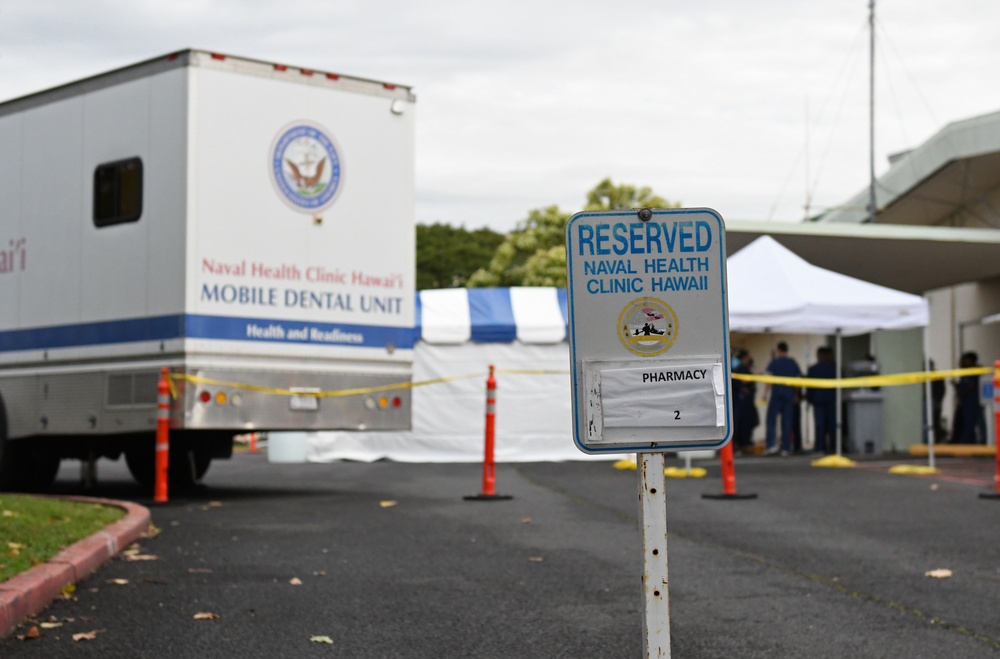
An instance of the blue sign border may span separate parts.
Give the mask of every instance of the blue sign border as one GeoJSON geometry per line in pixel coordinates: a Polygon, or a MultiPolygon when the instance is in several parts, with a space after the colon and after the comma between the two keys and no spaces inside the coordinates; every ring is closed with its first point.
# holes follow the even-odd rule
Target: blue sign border
{"type": "MultiPolygon", "coordinates": [[[[720,441],[713,440],[689,444],[669,443],[658,441],[634,445],[590,446],[582,443],[583,431],[578,406],[580,388],[577,371],[576,334],[573,292],[573,262],[571,229],[582,218],[637,218],[637,209],[626,211],[583,211],[572,216],[566,226],[568,336],[570,347],[570,358],[572,393],[573,434],[574,442],[582,452],[590,454],[601,454],[631,452],[670,452],[680,450],[715,449],[724,447],[731,439],[733,434],[731,388],[731,369],[728,312],[728,283],[726,275],[722,277],[720,307],[724,324],[722,361],[725,375],[724,385],[726,402],[726,436],[720,441]]],[[[653,217],[674,215],[707,214],[717,221],[719,232],[718,249],[720,262],[725,272],[726,257],[725,248],[725,224],[720,214],[711,208],[684,208],[680,209],[651,209],[653,217]]]]}

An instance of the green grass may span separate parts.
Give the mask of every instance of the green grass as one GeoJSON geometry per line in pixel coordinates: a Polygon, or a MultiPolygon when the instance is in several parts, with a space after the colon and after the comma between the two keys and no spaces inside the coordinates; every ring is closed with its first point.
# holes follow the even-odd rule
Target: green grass
{"type": "Polygon", "coordinates": [[[0,499],[0,583],[37,564],[44,562],[68,546],[96,532],[125,515],[125,511],[120,508],[95,504],[8,494],[1,494],[0,499]]]}

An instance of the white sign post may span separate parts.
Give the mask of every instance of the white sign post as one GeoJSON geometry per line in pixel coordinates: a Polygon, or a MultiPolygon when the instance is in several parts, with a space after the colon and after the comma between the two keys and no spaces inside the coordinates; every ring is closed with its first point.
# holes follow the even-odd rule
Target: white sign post
{"type": "Polygon", "coordinates": [[[568,221],[566,233],[570,354],[572,363],[574,442],[584,453],[636,452],[639,472],[640,521],[643,531],[645,613],[643,623],[646,656],[670,657],[665,485],[663,452],[699,448],[721,448],[730,440],[732,412],[724,221],[713,209],[645,209],[578,213],[568,221]]]}

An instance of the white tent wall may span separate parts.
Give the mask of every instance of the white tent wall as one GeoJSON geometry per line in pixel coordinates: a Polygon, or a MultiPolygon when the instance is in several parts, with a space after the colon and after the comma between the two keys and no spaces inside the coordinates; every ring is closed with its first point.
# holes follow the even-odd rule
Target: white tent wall
{"type": "Polygon", "coordinates": [[[404,462],[481,462],[484,458],[486,377],[491,364],[497,368],[495,459],[499,462],[621,459],[625,454],[591,456],[578,451],[572,437],[569,356],[565,334],[564,293],[554,288],[524,289],[451,289],[420,292],[422,338],[414,346],[412,430],[401,432],[359,432],[335,431],[306,433],[306,458],[317,463],[344,459],[363,461],[386,459],[404,462]],[[420,384],[441,379],[448,381],[420,384]]]}
{"type": "Polygon", "coordinates": [[[316,432],[309,435],[307,459],[319,462],[341,459],[368,461],[384,459],[406,462],[474,462],[483,460],[484,442],[486,377],[490,363],[496,366],[497,392],[495,457],[498,462],[575,460],[589,458],[574,447],[571,429],[571,406],[568,347],[565,342],[543,345],[516,343],[468,343],[457,345],[436,345],[420,342],[414,348],[414,382],[476,374],[449,381],[418,386],[413,391],[413,430],[402,432],[316,432]],[[549,373],[507,373],[511,370],[553,371],[549,373]]]}

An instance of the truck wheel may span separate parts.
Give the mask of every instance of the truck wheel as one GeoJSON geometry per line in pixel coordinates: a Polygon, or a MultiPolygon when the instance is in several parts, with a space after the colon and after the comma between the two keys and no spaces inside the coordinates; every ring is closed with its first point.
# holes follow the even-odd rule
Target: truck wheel
{"type": "MultiPolygon", "coordinates": [[[[168,479],[170,487],[189,487],[202,478],[210,466],[211,458],[200,451],[172,445],[169,455],[168,479]]],[[[145,486],[151,488],[155,486],[155,441],[138,441],[124,451],[126,464],[130,473],[136,481],[145,486]]]]}
{"type": "Polygon", "coordinates": [[[0,397],[0,490],[31,491],[42,491],[49,488],[55,479],[60,465],[60,458],[48,455],[34,455],[28,440],[14,441],[9,440],[5,406],[0,397]]]}
{"type": "Polygon", "coordinates": [[[124,456],[127,468],[132,476],[139,484],[149,488],[153,487],[155,483],[155,454],[152,443],[143,441],[135,441],[137,445],[128,447],[124,451],[124,456]]]}
{"type": "Polygon", "coordinates": [[[33,455],[27,440],[12,442],[4,436],[0,434],[0,490],[41,492],[50,488],[56,477],[60,466],[60,458],[45,455],[41,456],[33,455]]]}
{"type": "Polygon", "coordinates": [[[6,438],[6,431],[4,419],[0,418],[0,491],[11,490],[18,489],[14,486],[19,472],[19,466],[16,459],[14,445],[6,438]]]}

